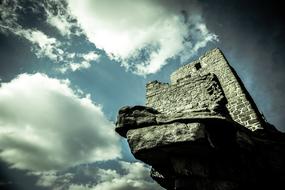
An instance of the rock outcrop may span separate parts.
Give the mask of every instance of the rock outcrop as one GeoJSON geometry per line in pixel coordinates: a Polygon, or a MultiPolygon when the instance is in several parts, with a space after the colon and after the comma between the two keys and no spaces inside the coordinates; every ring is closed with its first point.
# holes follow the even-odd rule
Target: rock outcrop
{"type": "Polygon", "coordinates": [[[138,159],[152,166],[151,177],[167,190],[184,190],[188,189],[199,190],[235,190],[258,189],[282,189],[285,178],[285,136],[264,120],[236,74],[218,49],[214,49],[192,64],[182,67],[171,76],[172,84],[162,83],[155,81],[147,84],[147,106],[122,107],[119,111],[116,132],[127,139],[133,155],[138,159]],[[217,68],[225,71],[221,72],[217,68]]]}

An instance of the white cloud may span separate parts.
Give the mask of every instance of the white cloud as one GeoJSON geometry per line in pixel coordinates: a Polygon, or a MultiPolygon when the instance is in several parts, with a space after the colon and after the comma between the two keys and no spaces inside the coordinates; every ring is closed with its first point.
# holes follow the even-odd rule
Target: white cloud
{"type": "Polygon", "coordinates": [[[38,176],[37,186],[47,187],[53,190],[119,190],[134,190],[132,189],[141,190],[164,190],[159,185],[150,178],[150,168],[146,165],[142,163],[138,162],[131,163],[126,161],[112,160],[111,162],[116,165],[115,167],[105,166],[93,164],[75,167],[71,171],[75,169],[77,172],[71,172],[67,170],[66,172],[57,172],[53,171],[39,172],[35,172],[29,173],[32,175],[38,176]]]}
{"type": "Polygon", "coordinates": [[[71,60],[66,64],[59,68],[59,71],[62,73],[64,73],[70,70],[74,72],[75,71],[83,69],[86,69],[91,67],[91,62],[94,61],[98,61],[100,57],[100,55],[95,52],[92,51],[84,54],[81,53],[81,54],[70,53],[66,55],[67,59],[71,60]],[[74,58],[80,59],[80,62],[72,62],[74,58]]]}
{"type": "Polygon", "coordinates": [[[8,31],[10,27],[13,28],[18,26],[17,21],[17,15],[15,12],[18,6],[17,5],[17,1],[15,1],[3,0],[2,2],[1,0],[0,13],[0,32],[7,33],[7,29],[8,31]]]}
{"type": "Polygon", "coordinates": [[[112,58],[121,61],[123,66],[137,74],[144,75],[157,72],[167,63],[167,60],[181,54],[184,56],[189,53],[188,48],[192,49],[190,57],[194,55],[199,49],[206,46],[208,42],[217,40],[217,36],[209,32],[202,18],[196,19],[191,18],[199,14],[195,13],[187,15],[181,13],[181,11],[190,8],[168,5],[169,1],[156,1],[148,0],[142,1],[124,0],[120,1],[108,0],[85,0],[87,1],[68,0],[69,6],[72,14],[74,14],[90,41],[94,43],[97,47],[103,49],[112,58]],[[147,54],[145,58],[143,54],[147,54]]]}
{"type": "Polygon", "coordinates": [[[46,187],[50,188],[54,190],[62,190],[67,189],[70,185],[75,175],[74,173],[67,173],[59,174],[58,172],[54,171],[47,171],[43,172],[30,172],[29,175],[37,176],[38,178],[37,182],[36,183],[37,186],[46,187]]]}
{"type": "Polygon", "coordinates": [[[62,36],[66,36],[69,38],[73,35],[80,35],[81,33],[77,24],[78,23],[74,21],[74,19],[71,15],[68,8],[67,9],[65,1],[51,0],[45,2],[45,10],[47,14],[47,23],[48,23],[53,26],[59,31],[62,36]]]}
{"type": "Polygon", "coordinates": [[[36,171],[58,170],[79,164],[84,163],[106,160],[120,157],[120,148],[118,138],[114,133],[113,124],[105,118],[100,106],[94,104],[91,100],[89,96],[81,97],[71,89],[67,80],[59,80],[50,78],[45,75],[37,73],[33,75],[23,74],[8,83],[1,83],[0,92],[0,158],[8,163],[14,168],[36,171]]]}
{"type": "Polygon", "coordinates": [[[49,187],[53,185],[56,181],[58,177],[57,176],[55,171],[48,171],[46,172],[40,172],[36,173],[32,173],[30,174],[39,176],[39,178],[37,182],[37,185],[44,187],[49,187]]]}
{"type": "MultiPolygon", "coordinates": [[[[69,67],[73,72],[74,71],[82,69],[86,69],[90,67],[91,65],[89,62],[85,61],[84,61],[80,63],[72,63],[66,66],[69,66],[64,68],[61,69],[65,69],[66,68],[68,71],[69,67]]],[[[64,72],[66,71],[62,70],[64,74],[64,72]]]]}
{"type": "Polygon", "coordinates": [[[58,29],[60,33],[64,36],[65,35],[69,36],[71,33],[71,28],[74,26],[69,22],[67,21],[65,16],[61,15],[53,16],[55,15],[49,15],[48,20],[47,18],[47,22],[58,29]]]}
{"type": "Polygon", "coordinates": [[[148,189],[156,190],[160,190],[164,189],[159,186],[159,185],[152,181],[149,181],[149,168],[145,165],[139,162],[131,163],[120,161],[122,162],[119,162],[122,168],[124,174],[120,174],[118,171],[109,169],[107,170],[102,169],[98,170],[96,174],[93,175],[100,180],[99,181],[98,183],[94,185],[88,184],[83,185],[73,184],[70,185],[69,190],[134,190],[132,189],[141,190],[150,190],[148,189]]]}
{"type": "Polygon", "coordinates": [[[62,49],[64,45],[59,41],[56,38],[50,37],[38,30],[22,29],[14,30],[14,33],[20,36],[25,38],[33,44],[33,50],[38,58],[48,58],[55,62],[61,62],[62,64],[60,65],[58,70],[62,73],[69,71],[73,71],[73,72],[78,70],[87,69],[91,67],[91,62],[99,59],[100,55],[93,51],[85,53],[78,53],[63,51],[62,49]]]}
{"type": "Polygon", "coordinates": [[[26,39],[33,45],[32,48],[33,51],[38,58],[47,58],[56,63],[62,63],[58,66],[58,70],[62,73],[69,71],[73,71],[73,72],[78,70],[87,69],[91,67],[91,62],[99,59],[100,55],[93,51],[85,53],[78,53],[63,51],[64,45],[54,37],[50,37],[41,31],[34,29],[22,29],[21,27],[13,29],[9,27],[5,28],[17,35],[26,39]]]}
{"type": "Polygon", "coordinates": [[[16,34],[25,38],[29,41],[34,45],[33,48],[37,57],[41,58],[42,57],[46,57],[54,61],[59,61],[63,60],[62,54],[63,56],[64,52],[61,48],[60,49],[61,44],[59,41],[54,38],[48,36],[42,32],[38,30],[23,29],[19,29],[14,31],[15,33],[16,34]]]}
{"type": "Polygon", "coordinates": [[[186,61],[198,52],[198,50],[204,47],[206,47],[209,42],[218,41],[218,36],[213,33],[210,33],[207,28],[206,24],[204,23],[202,18],[201,15],[197,14],[191,16],[190,21],[191,24],[189,28],[189,33],[190,31],[192,41],[188,41],[184,43],[185,48],[183,50],[180,55],[181,55],[181,60],[182,62],[186,61]],[[191,42],[194,41],[195,43],[191,42]]]}
{"type": "Polygon", "coordinates": [[[30,2],[32,6],[28,7],[23,6],[26,4],[22,1],[14,0],[12,1],[4,0],[0,9],[0,28],[0,32],[7,34],[11,33],[23,38],[30,42],[32,51],[39,58],[46,58],[50,60],[54,63],[61,63],[55,65],[55,68],[63,73],[67,71],[75,71],[90,68],[92,61],[98,60],[99,55],[93,51],[81,53],[73,52],[69,52],[67,49],[73,45],[70,43],[72,35],[81,35],[81,31],[77,23],[69,13],[64,0],[62,1],[53,0],[41,2],[40,1],[32,0],[30,2]],[[29,11],[40,14],[43,18],[46,14],[46,22],[57,29],[62,35],[67,42],[58,38],[50,36],[46,33],[36,28],[26,28],[18,21],[21,16],[21,12],[29,11]]]}
{"type": "Polygon", "coordinates": [[[91,67],[91,63],[89,62],[93,61],[97,61],[98,60],[100,56],[95,52],[89,52],[85,54],[77,54],[78,59],[79,58],[82,58],[82,61],[79,63],[72,63],[65,65],[67,66],[61,69],[64,69],[69,70],[70,68],[73,72],[74,71],[82,69],[86,69],[90,67],[91,67]]]}
{"type": "MultiPolygon", "coordinates": [[[[168,60],[177,56],[181,57],[183,61],[187,60],[197,53],[198,50],[206,46],[209,42],[218,41],[217,36],[209,31],[201,15],[198,4],[195,0],[191,1],[180,1],[174,2],[170,0],[146,0],[142,1],[124,0],[119,1],[113,0],[87,0],[83,1],[71,0],[66,0],[69,6],[66,6],[65,0],[60,1],[54,0],[40,2],[42,1],[31,0],[32,8],[32,12],[42,11],[41,15],[46,15],[46,21],[49,25],[53,26],[61,33],[63,38],[71,41],[75,35],[80,35],[85,34],[88,40],[99,48],[105,50],[109,57],[120,62],[122,66],[136,74],[145,75],[158,72],[163,66],[167,64],[168,60]]],[[[7,33],[11,32],[28,40],[33,44],[32,49],[39,58],[47,57],[52,61],[62,63],[56,69],[62,72],[73,71],[90,68],[91,64],[90,61],[82,60],[78,60],[77,52],[75,57],[70,58],[73,53],[67,50],[71,45],[48,35],[44,31],[40,31],[35,28],[31,29],[27,29],[21,25],[18,21],[19,16],[17,10],[25,10],[23,2],[15,0],[11,1],[4,0],[2,8],[0,6],[0,12],[2,20],[0,20],[0,31],[7,33]]]]}
{"type": "Polygon", "coordinates": [[[90,62],[88,61],[93,61],[98,59],[99,57],[99,55],[95,52],[90,52],[86,54],[82,54],[82,57],[85,59],[83,60],[90,62]]]}
{"type": "Polygon", "coordinates": [[[2,8],[0,8],[0,16],[4,18],[0,20],[0,26],[1,30],[0,31],[7,33],[12,33],[16,35],[24,38],[29,41],[32,45],[32,49],[38,58],[46,57],[53,61],[59,61],[63,60],[62,56],[65,52],[59,47],[62,45],[56,38],[50,37],[41,31],[36,29],[29,29],[24,28],[21,24],[18,23],[18,19],[19,15],[16,12],[16,10],[21,10],[25,7],[22,7],[19,1],[15,0],[10,2],[6,0],[4,0],[2,8]]]}

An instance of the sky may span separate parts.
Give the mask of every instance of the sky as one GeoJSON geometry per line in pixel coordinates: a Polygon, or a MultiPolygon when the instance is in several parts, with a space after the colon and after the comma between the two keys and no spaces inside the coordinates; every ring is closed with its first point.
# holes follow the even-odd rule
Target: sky
{"type": "Polygon", "coordinates": [[[217,47],[222,50],[231,66],[235,69],[260,110],[268,121],[281,131],[285,132],[284,121],[285,103],[284,99],[285,87],[283,83],[285,78],[284,53],[285,45],[284,12],[278,1],[206,0],[33,0],[0,0],[0,189],[9,190],[137,190],[162,189],[149,176],[150,167],[133,157],[125,140],[114,132],[115,123],[118,109],[126,105],[145,105],[145,85],[148,81],[157,80],[169,83],[169,75],[178,68],[196,59],[207,51],[217,47]]]}

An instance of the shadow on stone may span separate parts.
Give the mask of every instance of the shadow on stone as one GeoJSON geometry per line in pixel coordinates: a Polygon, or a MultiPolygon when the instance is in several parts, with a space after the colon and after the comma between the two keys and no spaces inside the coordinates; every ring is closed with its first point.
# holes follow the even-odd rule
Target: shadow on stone
{"type": "Polygon", "coordinates": [[[271,125],[265,121],[238,77],[228,63],[219,49],[214,49],[203,56],[193,63],[181,67],[171,75],[171,84],[154,81],[147,84],[147,101],[146,106],[123,107],[119,111],[116,127],[116,132],[127,139],[133,155],[138,159],[152,166],[151,177],[163,187],[169,190],[235,190],[258,189],[280,189],[285,179],[285,136],[271,125]]]}

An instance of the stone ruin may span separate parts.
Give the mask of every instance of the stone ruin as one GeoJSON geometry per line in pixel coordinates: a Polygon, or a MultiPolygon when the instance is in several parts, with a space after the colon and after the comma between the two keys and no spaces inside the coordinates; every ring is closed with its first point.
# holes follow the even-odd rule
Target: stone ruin
{"type": "Polygon", "coordinates": [[[116,132],[127,139],[133,155],[138,159],[152,166],[151,177],[159,184],[167,190],[232,190],[261,189],[283,189],[285,180],[285,139],[284,134],[276,130],[274,126],[270,125],[259,112],[255,104],[236,73],[227,61],[219,49],[213,49],[195,61],[180,68],[170,75],[171,84],[152,81],[146,85],[146,106],[123,107],[119,110],[116,128],[116,132]]]}

